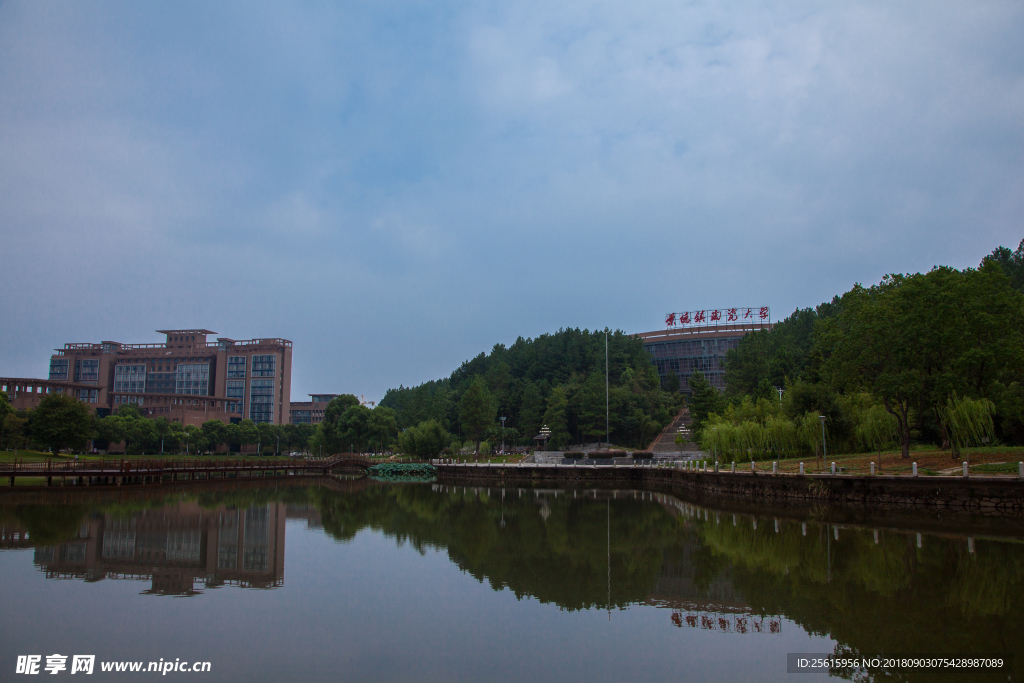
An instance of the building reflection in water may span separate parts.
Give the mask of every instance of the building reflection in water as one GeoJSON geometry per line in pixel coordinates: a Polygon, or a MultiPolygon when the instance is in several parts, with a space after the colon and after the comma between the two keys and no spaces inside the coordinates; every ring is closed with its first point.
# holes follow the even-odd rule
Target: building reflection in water
{"type": "MultiPolygon", "coordinates": [[[[663,553],[661,571],[654,589],[645,602],[650,605],[672,609],[671,621],[674,626],[740,634],[781,634],[782,616],[757,614],[732,583],[732,566],[723,567],[701,582],[696,577],[699,562],[695,561],[695,554],[703,547],[689,533],[685,542],[663,553]]],[[[673,496],[657,493],[644,493],[653,501],[663,506],[671,514],[687,520],[684,528],[691,529],[692,520],[708,519],[708,510],[681,501],[673,496]]]]}
{"type": "Polygon", "coordinates": [[[150,580],[152,585],[146,594],[187,596],[224,585],[267,589],[283,586],[286,506],[282,503],[271,503],[240,509],[222,506],[207,510],[194,502],[183,502],[166,507],[139,512],[124,518],[107,513],[89,518],[82,523],[76,538],[56,545],[36,547],[33,561],[48,578],[83,579],[90,582],[108,579],[150,580]]]}

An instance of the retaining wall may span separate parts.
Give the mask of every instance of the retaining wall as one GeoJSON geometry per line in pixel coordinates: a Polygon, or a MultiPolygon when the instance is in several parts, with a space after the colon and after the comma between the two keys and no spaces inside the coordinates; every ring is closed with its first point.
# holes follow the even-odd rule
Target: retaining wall
{"type": "Polygon", "coordinates": [[[760,473],[694,472],[664,468],[614,467],[530,466],[502,465],[486,466],[438,465],[438,480],[443,483],[542,484],[574,485],[606,482],[628,484],[674,491],[681,490],[703,495],[749,501],[820,503],[890,509],[946,510],[981,515],[1024,518],[1024,482],[1015,477],[914,477],[908,476],[800,475],[760,473]]]}

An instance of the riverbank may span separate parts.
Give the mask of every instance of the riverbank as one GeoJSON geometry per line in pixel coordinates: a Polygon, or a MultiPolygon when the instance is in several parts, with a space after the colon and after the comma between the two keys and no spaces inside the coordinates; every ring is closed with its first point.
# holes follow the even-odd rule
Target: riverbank
{"type": "Polygon", "coordinates": [[[438,482],[443,483],[491,484],[495,486],[525,484],[582,485],[601,483],[648,487],[749,502],[790,502],[894,510],[932,510],[964,515],[1012,518],[1024,518],[1024,481],[1014,476],[928,477],[878,475],[782,474],[739,472],[701,472],[661,467],[542,465],[484,465],[438,464],[438,482]]]}

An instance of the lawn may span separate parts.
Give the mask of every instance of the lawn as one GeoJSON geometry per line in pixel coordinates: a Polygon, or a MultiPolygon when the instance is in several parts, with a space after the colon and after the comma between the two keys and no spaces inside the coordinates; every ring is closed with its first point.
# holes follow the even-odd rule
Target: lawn
{"type": "MultiPolygon", "coordinates": [[[[870,474],[870,462],[876,463],[876,474],[908,474],[912,472],[912,463],[917,462],[920,476],[949,475],[962,475],[962,460],[969,460],[971,472],[979,474],[1016,474],[1019,461],[1024,460],[1024,447],[996,447],[964,449],[960,457],[953,461],[950,451],[943,451],[931,446],[912,450],[909,459],[903,460],[899,451],[864,454],[830,454],[826,460],[805,457],[779,460],[779,469],[783,472],[798,472],[800,461],[805,462],[805,471],[809,473],[828,472],[833,461],[848,474],[870,474]]],[[[771,470],[771,461],[757,461],[758,471],[771,470]]],[[[737,470],[749,471],[749,461],[737,461],[737,470]]],[[[728,469],[728,461],[721,465],[728,469]]]]}

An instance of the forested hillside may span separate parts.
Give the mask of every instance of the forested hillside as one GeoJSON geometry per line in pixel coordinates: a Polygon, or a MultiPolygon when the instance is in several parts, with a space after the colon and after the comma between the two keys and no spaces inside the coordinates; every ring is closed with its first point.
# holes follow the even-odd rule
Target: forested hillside
{"type": "MultiPolygon", "coordinates": [[[[390,389],[379,405],[394,409],[400,430],[433,420],[458,439],[469,442],[501,438],[499,417],[506,417],[506,442],[527,445],[545,423],[552,432],[552,446],[605,440],[605,331],[565,329],[533,339],[518,338],[511,346],[495,345],[489,354],[482,353],[461,365],[450,377],[407,388],[390,389]]],[[[611,442],[631,446],[645,446],[670,420],[682,404],[681,394],[661,391],[657,374],[640,340],[619,331],[608,334],[611,442]]]]}
{"type": "Polygon", "coordinates": [[[831,452],[861,452],[898,446],[906,458],[913,443],[934,443],[956,454],[960,448],[998,442],[1024,443],[1024,240],[1014,252],[1002,246],[983,259],[978,268],[937,267],[926,273],[888,275],[877,286],[857,286],[815,309],[800,309],[768,331],[750,333],[725,359],[728,394],[721,398],[698,376],[690,380],[695,393],[690,405],[704,446],[737,457],[774,457],[786,453],[820,452],[822,418],[831,452]]]}

